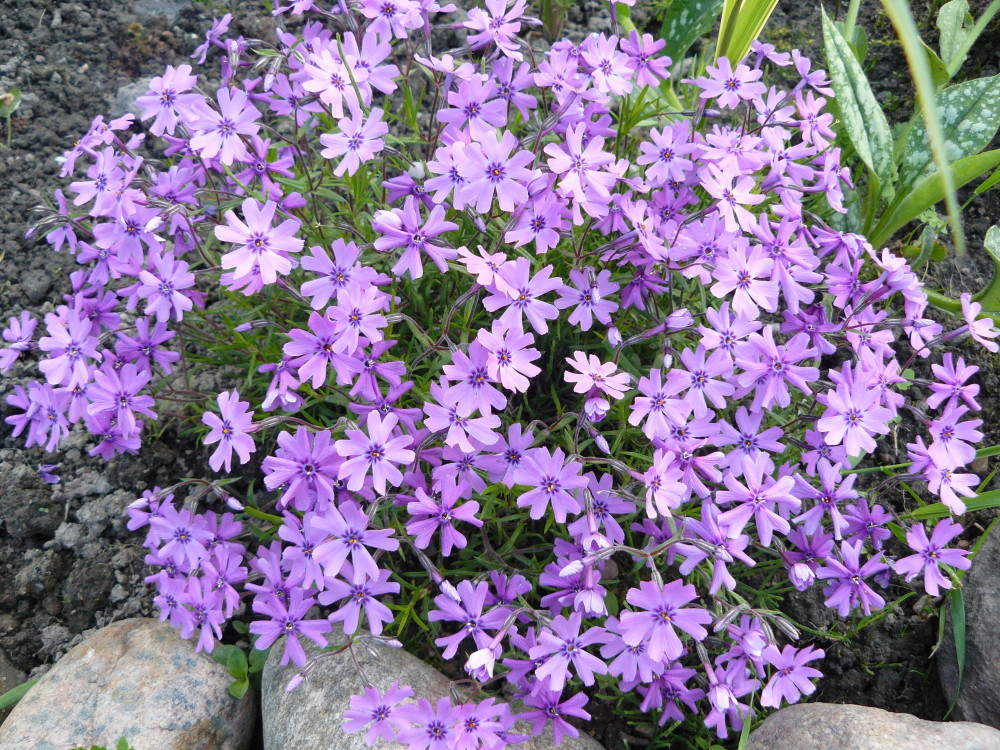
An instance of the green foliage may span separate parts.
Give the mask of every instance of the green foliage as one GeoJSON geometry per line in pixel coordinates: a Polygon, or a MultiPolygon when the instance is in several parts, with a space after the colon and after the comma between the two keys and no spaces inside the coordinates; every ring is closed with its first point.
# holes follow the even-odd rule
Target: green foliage
{"type": "Polygon", "coordinates": [[[249,659],[246,651],[235,645],[225,644],[216,646],[211,655],[218,662],[224,665],[229,673],[235,679],[229,686],[229,692],[235,699],[241,699],[247,692],[252,684],[259,689],[260,685],[259,680],[270,649],[260,650],[254,648],[250,650],[249,659]]]}
{"type": "Polygon", "coordinates": [[[724,0],[673,0],[663,15],[660,37],[666,44],[663,53],[669,56],[675,64],[682,60],[696,40],[709,32],[723,9],[724,0]]]}
{"type": "Polygon", "coordinates": [[[725,0],[716,54],[716,58],[726,57],[734,63],[746,56],[752,43],[759,35],[777,4],[777,0],[725,0]]]}
{"type": "Polygon", "coordinates": [[[28,691],[38,680],[38,678],[34,678],[23,683],[0,695],[0,710],[6,709],[17,704],[28,691]]]}
{"type": "Polygon", "coordinates": [[[892,136],[884,113],[876,100],[859,62],[851,48],[823,10],[822,19],[828,72],[836,95],[836,105],[839,112],[845,135],[849,138],[858,155],[882,186],[890,186],[895,180],[896,171],[893,162],[892,136]]]}
{"type": "MultiPolygon", "coordinates": [[[[137,750],[131,746],[124,736],[118,740],[114,750],[137,750]]],[[[82,746],[73,748],[70,750],[106,750],[106,747],[93,745],[89,749],[82,746]]]]}
{"type": "Polygon", "coordinates": [[[5,93],[0,93],[0,116],[6,120],[6,144],[9,148],[11,140],[11,118],[14,112],[18,109],[22,98],[20,89],[14,88],[5,93]]]}

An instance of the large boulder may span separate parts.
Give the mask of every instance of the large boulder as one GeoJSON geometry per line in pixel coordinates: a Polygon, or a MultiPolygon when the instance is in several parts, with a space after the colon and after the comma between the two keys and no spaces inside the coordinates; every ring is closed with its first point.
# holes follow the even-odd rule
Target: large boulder
{"type": "MultiPolygon", "coordinates": [[[[446,676],[405,650],[371,642],[363,646],[354,646],[351,652],[329,653],[312,664],[304,681],[291,692],[285,692],[289,680],[302,669],[291,663],[283,667],[279,663],[283,648],[280,642],[272,649],[264,668],[262,679],[262,717],[265,750],[292,748],[296,750],[367,750],[364,731],[348,734],[342,730],[342,714],[350,705],[351,695],[364,693],[364,684],[358,673],[358,667],[370,683],[384,692],[397,680],[401,685],[411,685],[417,698],[426,698],[435,706],[438,699],[449,695],[450,681],[446,676]],[[377,659],[367,651],[368,645],[378,654],[377,659]]],[[[581,730],[578,738],[563,736],[559,750],[604,750],[600,744],[581,730]]],[[[517,745],[518,750],[549,750],[554,747],[552,731],[549,725],[539,737],[517,745]]],[[[405,745],[377,740],[374,750],[402,750],[405,745]]],[[[312,660],[321,650],[306,639],[301,639],[307,654],[312,660]]],[[[530,725],[519,721],[514,730],[530,736],[530,725]]]]}
{"type": "Polygon", "coordinates": [[[195,653],[193,641],[183,641],[174,627],[151,618],[135,618],[114,623],[91,635],[70,651],[27,692],[0,728],[0,750],[65,750],[69,747],[99,745],[113,748],[122,735],[139,750],[246,750],[252,737],[255,713],[251,694],[237,701],[227,692],[231,677],[223,666],[204,653],[195,653]]]}
{"type": "Polygon", "coordinates": [[[922,720],[908,714],[897,714],[876,708],[853,705],[812,703],[789,706],[770,715],[749,737],[748,750],[829,750],[834,747],[855,750],[969,750],[1000,750],[1000,731],[981,724],[966,722],[934,722],[922,720]]]}
{"type": "Polygon", "coordinates": [[[938,659],[939,674],[943,690],[950,704],[959,692],[955,710],[955,717],[1000,728],[1000,534],[995,526],[980,548],[970,569],[963,579],[963,594],[966,624],[965,643],[966,654],[961,684],[959,688],[958,667],[950,609],[944,637],[938,659]]]}

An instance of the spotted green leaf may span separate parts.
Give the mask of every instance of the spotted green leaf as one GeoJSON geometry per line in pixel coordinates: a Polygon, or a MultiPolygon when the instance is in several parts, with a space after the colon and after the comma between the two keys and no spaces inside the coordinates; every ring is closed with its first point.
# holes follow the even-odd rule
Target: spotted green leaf
{"type": "Polygon", "coordinates": [[[836,95],[836,103],[846,132],[859,156],[884,186],[890,185],[895,179],[895,169],[892,158],[893,146],[889,125],[851,48],[824,12],[822,20],[828,72],[836,95]]]}
{"type": "Polygon", "coordinates": [[[969,5],[967,0],[952,0],[940,7],[936,23],[940,32],[939,45],[941,59],[946,65],[950,65],[973,27],[973,20],[969,12],[969,5]]]}
{"type": "MultiPolygon", "coordinates": [[[[938,93],[935,99],[940,122],[945,140],[945,154],[949,163],[978,153],[989,144],[1000,126],[1000,75],[986,78],[981,78],[952,86],[938,93]]],[[[922,121],[916,123],[909,133],[903,153],[900,178],[900,187],[911,185],[935,170],[925,128],[922,121]]]]}
{"type": "Polygon", "coordinates": [[[694,42],[711,29],[723,8],[724,0],[673,0],[664,15],[660,37],[666,44],[662,52],[670,57],[675,62],[680,61],[694,42]]]}

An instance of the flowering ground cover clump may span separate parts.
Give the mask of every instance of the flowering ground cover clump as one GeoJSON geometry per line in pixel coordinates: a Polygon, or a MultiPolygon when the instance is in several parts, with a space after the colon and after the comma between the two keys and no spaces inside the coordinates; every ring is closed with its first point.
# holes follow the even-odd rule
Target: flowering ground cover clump
{"type": "Polygon", "coordinates": [[[306,16],[299,35],[279,29],[276,44],[227,36],[228,17],[216,21],[195,57],[221,63],[221,87],[208,92],[188,64],[169,67],[137,102],[142,116],[96,122],[64,159],[68,188],[36,230],[80,262],[66,304],[40,322],[28,312],[10,321],[0,366],[37,354],[42,378],[10,396],[13,431],[53,452],[73,428],[91,433],[93,456],[134,452],[158,421],[184,419],[210,449],[208,465],[224,476],[152,489],[130,508],[130,529],[144,529],[162,616],[210,652],[228,624],[303,668],[290,687],[310,678],[303,638],[325,647],[328,633],[437,645],[444,660],[458,659],[476,691],[433,704],[400,684],[384,694],[361,683],[344,727],[422,747],[495,747],[516,743],[515,718],[574,737],[599,689],[649,713],[655,723],[699,722],[723,739],[742,730],[759,707],[774,708],[813,693],[824,657],[776,607],[784,593],[816,587],[842,618],[884,609],[893,572],[938,596],[969,563],[966,552],[948,547],[979,480],[969,469],[981,437],[972,367],[945,349],[965,335],[995,352],[997,332],[969,298],[954,327],[933,322],[921,283],[902,258],[831,226],[850,198],[850,178],[833,143],[826,76],[797,54],[798,85],[787,91],[767,84],[767,71],[792,64],[792,55],[758,43],[744,61],[722,59],[663,90],[671,66],[654,37],[631,30],[556,43],[544,55],[523,42],[525,3],[490,2],[455,22],[451,6],[403,1],[340,12],[300,1],[275,13],[306,16]],[[914,414],[925,430],[909,447],[910,464],[878,485],[858,486],[865,459],[903,414],[914,414]],[[932,528],[887,511],[884,492],[915,478],[941,501],[923,508],[932,528]],[[192,369],[239,366],[243,377],[221,393],[198,393],[186,386],[192,369]],[[466,48],[432,48],[436,23],[466,33],[466,48]],[[886,546],[893,534],[914,553],[894,561],[886,546]],[[910,367],[928,358],[936,380],[919,380],[910,367]],[[504,682],[515,689],[513,707],[492,696],[504,682]],[[256,457],[261,476],[239,474],[256,457]]]}

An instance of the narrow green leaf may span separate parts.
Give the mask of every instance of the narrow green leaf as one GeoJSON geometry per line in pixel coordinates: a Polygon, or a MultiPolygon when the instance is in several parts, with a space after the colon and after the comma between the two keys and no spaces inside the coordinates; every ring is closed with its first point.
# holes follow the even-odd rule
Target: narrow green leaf
{"type": "Polygon", "coordinates": [[[23,683],[0,695],[0,710],[16,705],[32,686],[37,682],[39,678],[34,678],[23,683]]]}
{"type": "Polygon", "coordinates": [[[956,705],[961,689],[966,653],[966,618],[964,600],[960,587],[951,590],[949,596],[951,608],[952,629],[955,648],[958,675],[956,684],[954,697],[944,717],[946,719],[956,705]]]}
{"type": "Polygon", "coordinates": [[[777,4],[777,0],[725,0],[716,55],[716,59],[725,56],[734,64],[743,59],[749,51],[751,43],[757,38],[777,4]]]}
{"type": "MultiPolygon", "coordinates": [[[[936,94],[936,104],[945,141],[945,154],[948,162],[953,163],[959,159],[976,154],[988,145],[1000,127],[1000,75],[986,78],[981,78],[952,86],[936,94]]],[[[935,170],[926,131],[922,122],[918,121],[910,131],[907,139],[901,166],[900,189],[913,183],[935,170]]]]}
{"type": "MultiPolygon", "coordinates": [[[[966,513],[970,512],[989,509],[1000,508],[1000,490],[992,490],[973,497],[966,499],[966,513]]],[[[943,503],[937,502],[918,508],[904,516],[914,520],[933,520],[950,516],[951,512],[943,503]]]]}
{"type": "Polygon", "coordinates": [[[1000,170],[995,170],[990,176],[977,186],[973,192],[973,197],[977,196],[993,187],[999,183],[1000,183],[1000,170]]]}
{"type": "Polygon", "coordinates": [[[922,48],[920,35],[906,0],[882,0],[882,4],[896,31],[907,60],[927,134],[933,159],[941,178],[942,193],[947,207],[953,242],[957,255],[964,255],[966,244],[956,192],[957,187],[946,154],[944,137],[935,101],[935,88],[931,72],[922,48]]]}
{"type": "Polygon", "coordinates": [[[934,50],[921,40],[922,45],[930,68],[935,86],[939,89],[947,83],[951,77],[945,64],[934,50]]]}
{"type": "MultiPolygon", "coordinates": [[[[900,197],[893,208],[884,215],[882,219],[869,236],[869,240],[874,247],[882,247],[897,230],[920,215],[923,211],[941,201],[945,196],[945,188],[939,172],[935,172],[920,180],[907,192],[900,193],[900,197]]],[[[961,159],[951,165],[951,174],[956,188],[962,186],[1000,164],[1000,150],[992,150],[961,159]]]]}
{"type": "Polygon", "coordinates": [[[884,113],[876,101],[869,84],[852,50],[823,10],[822,18],[827,68],[836,96],[836,103],[844,124],[844,130],[853,144],[859,156],[884,186],[894,183],[895,169],[892,158],[893,148],[891,132],[884,113]]]}
{"type": "MultiPolygon", "coordinates": [[[[969,12],[969,5],[967,0],[952,0],[940,7],[936,22],[936,24],[940,32],[939,45],[941,59],[950,67],[966,37],[971,31],[973,20],[969,12]]],[[[962,60],[958,60],[959,68],[962,60]]]]}
{"type": "Polygon", "coordinates": [[[669,56],[675,64],[680,62],[695,41],[711,29],[723,8],[724,0],[673,0],[664,15],[660,37],[666,44],[662,52],[669,56]]]}

